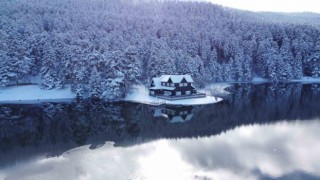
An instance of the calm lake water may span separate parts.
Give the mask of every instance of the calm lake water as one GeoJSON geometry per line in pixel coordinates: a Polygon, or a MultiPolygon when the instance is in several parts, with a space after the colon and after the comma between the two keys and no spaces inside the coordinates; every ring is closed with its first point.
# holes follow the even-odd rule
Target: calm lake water
{"type": "Polygon", "coordinates": [[[174,179],[267,179],[320,179],[320,84],[295,84],[235,84],[227,90],[231,92],[222,102],[211,105],[182,107],[164,106],[158,107],[133,103],[125,103],[83,102],[67,104],[48,103],[32,105],[0,105],[0,179],[55,179],[157,179],[161,180],[174,179]]]}

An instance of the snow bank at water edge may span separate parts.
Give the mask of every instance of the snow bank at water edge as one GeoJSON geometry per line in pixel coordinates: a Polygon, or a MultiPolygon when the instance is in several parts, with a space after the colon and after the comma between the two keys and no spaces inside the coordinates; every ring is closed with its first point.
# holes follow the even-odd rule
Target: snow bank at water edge
{"type": "MultiPolygon", "coordinates": [[[[305,76],[300,79],[293,79],[282,81],[278,81],[281,82],[299,82],[304,84],[315,83],[320,83],[320,77],[318,78],[311,77],[307,76],[305,76]]],[[[269,82],[271,83],[274,82],[270,80],[265,78],[258,77],[254,77],[251,82],[254,84],[269,83],[269,82]]]]}
{"type": "Polygon", "coordinates": [[[300,82],[305,84],[312,83],[320,83],[320,78],[316,78],[310,77],[304,76],[306,77],[302,77],[301,79],[290,80],[290,82],[300,82]]]}
{"type": "Polygon", "coordinates": [[[251,82],[255,84],[265,83],[269,82],[269,80],[265,78],[258,77],[254,77],[251,82]]]}
{"type": "Polygon", "coordinates": [[[204,93],[208,95],[222,97],[224,97],[230,94],[231,93],[227,91],[226,88],[230,87],[230,84],[226,83],[213,83],[208,85],[203,89],[199,89],[198,92],[204,93]]]}
{"type": "Polygon", "coordinates": [[[26,103],[47,102],[63,102],[70,101],[74,100],[76,96],[75,94],[71,92],[71,88],[67,87],[62,89],[55,89],[49,90],[41,89],[41,87],[37,85],[28,85],[26,86],[14,86],[10,87],[0,88],[0,103],[26,103]]]}
{"type": "Polygon", "coordinates": [[[222,101],[222,98],[220,98],[212,96],[207,96],[203,98],[195,98],[189,99],[177,100],[171,101],[149,96],[149,92],[147,88],[143,86],[133,86],[131,92],[123,99],[126,101],[141,103],[147,104],[158,105],[162,104],[175,105],[196,105],[211,104],[216,103],[222,101]]]}

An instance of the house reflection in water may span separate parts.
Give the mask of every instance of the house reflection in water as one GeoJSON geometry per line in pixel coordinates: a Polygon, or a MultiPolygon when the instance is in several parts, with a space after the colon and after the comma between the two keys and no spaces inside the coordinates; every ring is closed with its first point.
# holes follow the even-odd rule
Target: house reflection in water
{"type": "Polygon", "coordinates": [[[154,118],[155,117],[163,117],[169,119],[171,123],[185,122],[191,120],[193,116],[192,109],[193,111],[193,107],[191,106],[162,106],[160,107],[156,107],[152,108],[154,118]]]}

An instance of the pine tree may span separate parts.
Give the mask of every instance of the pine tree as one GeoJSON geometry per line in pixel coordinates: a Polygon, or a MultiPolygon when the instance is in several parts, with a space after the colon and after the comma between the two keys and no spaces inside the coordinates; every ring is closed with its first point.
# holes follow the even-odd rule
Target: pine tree
{"type": "Polygon", "coordinates": [[[126,85],[130,86],[130,84],[139,82],[140,77],[141,79],[142,72],[142,68],[138,50],[137,49],[135,46],[130,46],[125,49],[124,54],[121,60],[121,66],[122,70],[121,70],[124,74],[125,75],[126,85]]]}
{"type": "Polygon", "coordinates": [[[96,99],[102,98],[101,97],[102,92],[101,87],[101,78],[100,74],[95,66],[94,65],[92,72],[91,70],[91,74],[89,84],[91,88],[90,87],[89,97],[96,99]]]}
{"type": "Polygon", "coordinates": [[[175,74],[176,70],[174,60],[176,57],[166,44],[161,44],[161,43],[157,41],[152,44],[152,46],[150,50],[150,55],[147,66],[148,71],[148,75],[150,79],[154,77],[160,76],[164,74],[175,74]]]}
{"type": "Polygon", "coordinates": [[[0,52],[0,60],[1,58],[0,65],[0,86],[4,86],[8,85],[8,84],[13,77],[14,79],[17,75],[15,73],[11,72],[10,71],[8,66],[11,62],[11,58],[5,52],[1,51],[0,52]]]}

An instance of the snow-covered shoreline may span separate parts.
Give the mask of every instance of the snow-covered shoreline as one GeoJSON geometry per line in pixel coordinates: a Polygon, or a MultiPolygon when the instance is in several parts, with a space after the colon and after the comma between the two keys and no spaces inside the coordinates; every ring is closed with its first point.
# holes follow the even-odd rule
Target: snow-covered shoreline
{"type": "Polygon", "coordinates": [[[71,90],[72,89],[68,86],[62,89],[55,89],[49,90],[41,89],[41,87],[37,85],[28,85],[24,86],[14,86],[2,88],[0,88],[0,103],[3,104],[3,103],[10,104],[33,104],[45,102],[70,102],[74,100],[76,96],[71,90]]]}
{"type": "Polygon", "coordinates": [[[313,83],[320,83],[320,77],[318,78],[309,77],[305,76],[305,77],[300,78],[302,79],[297,79],[289,80],[289,82],[299,82],[304,84],[313,83]]]}
{"type": "MultiPolygon", "coordinates": [[[[37,85],[28,85],[24,86],[15,86],[0,88],[0,104],[34,104],[46,102],[70,102],[75,101],[76,95],[72,92],[70,86],[62,89],[53,89],[51,90],[41,89],[41,87],[37,85]]],[[[148,89],[143,86],[134,86],[132,89],[133,93],[131,93],[125,98],[117,101],[124,101],[141,103],[157,105],[161,104],[182,105],[194,105],[209,104],[216,103],[222,101],[222,99],[217,97],[212,96],[208,96],[204,98],[197,98],[180,100],[170,101],[161,99],[154,97],[149,96],[148,89]]]]}
{"type": "MultiPolygon", "coordinates": [[[[46,102],[71,102],[75,100],[76,96],[71,90],[70,86],[66,86],[65,88],[61,89],[55,89],[49,90],[43,89],[37,85],[26,85],[24,86],[16,86],[4,87],[0,88],[0,104],[34,104],[46,102]]],[[[217,103],[223,100],[218,97],[223,97],[229,94],[225,89],[234,83],[242,83],[240,82],[228,82],[224,83],[218,83],[208,84],[205,88],[197,90],[200,92],[205,93],[209,96],[203,98],[199,98],[179,100],[171,101],[149,96],[149,90],[144,86],[134,86],[129,94],[123,99],[117,100],[118,101],[124,101],[140,103],[157,105],[161,104],[182,105],[196,105],[217,103]]],[[[286,81],[284,82],[291,83],[300,83],[305,84],[316,83],[320,83],[320,78],[304,77],[300,79],[295,79],[286,81]]],[[[247,83],[259,84],[268,83],[273,83],[267,79],[256,77],[252,81],[247,83]]]]}
{"type": "MultiPolygon", "coordinates": [[[[305,76],[300,79],[291,79],[284,81],[277,81],[280,82],[288,83],[295,82],[304,84],[315,83],[320,83],[320,77],[318,78],[311,77],[305,76]]],[[[255,77],[254,77],[251,82],[248,83],[258,84],[269,83],[273,83],[273,81],[265,78],[255,77]]],[[[234,83],[238,83],[240,82],[236,82],[234,83]]]]}

